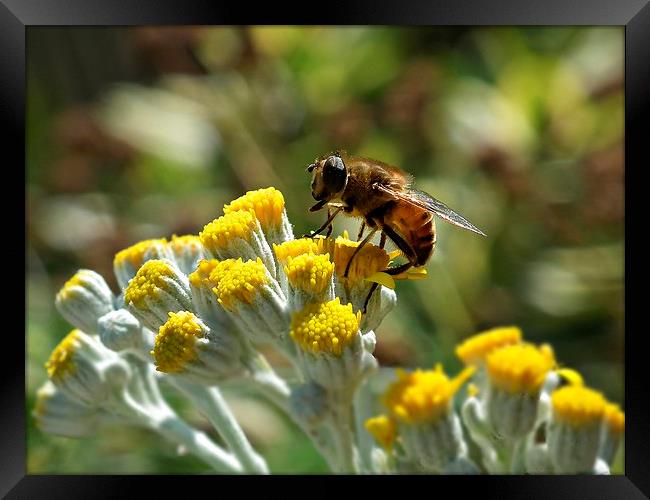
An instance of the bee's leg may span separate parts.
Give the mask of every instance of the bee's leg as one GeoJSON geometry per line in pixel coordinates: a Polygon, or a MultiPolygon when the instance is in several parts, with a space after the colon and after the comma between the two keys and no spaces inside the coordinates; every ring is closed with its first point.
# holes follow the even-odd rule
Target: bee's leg
{"type": "Polygon", "coordinates": [[[397,275],[402,273],[414,266],[414,264],[410,262],[408,262],[401,265],[397,266],[393,268],[388,268],[383,271],[387,274],[392,275],[397,275]]]}
{"type": "Polygon", "coordinates": [[[375,291],[379,285],[377,282],[373,283],[367,296],[364,302],[362,313],[363,314],[365,315],[367,311],[367,307],[372,296],[372,295],[375,291]]]}
{"type": "MultiPolygon", "coordinates": [[[[327,231],[325,235],[326,238],[329,238],[333,230],[333,225],[330,220],[330,223],[327,230],[327,231]]],[[[328,217],[328,218],[331,217],[331,212],[330,208],[327,209],[328,217]]]]}
{"type": "MultiPolygon", "coordinates": [[[[331,215],[328,207],[328,217],[324,224],[318,229],[309,234],[302,235],[303,238],[316,236],[326,229],[330,228],[335,217],[339,214],[343,207],[337,207],[331,215]]],[[[328,235],[331,234],[331,228],[328,235]]]]}
{"type": "Polygon", "coordinates": [[[382,236],[388,236],[403,253],[406,258],[410,261],[408,262],[393,268],[388,268],[383,271],[390,275],[397,275],[405,271],[414,266],[417,261],[416,253],[412,246],[396,232],[388,226],[384,225],[382,228],[382,236]]]}
{"type": "Polygon", "coordinates": [[[366,224],[365,220],[361,222],[361,224],[357,238],[357,241],[360,241],[363,236],[366,224]]]}
{"type": "Polygon", "coordinates": [[[383,233],[383,230],[380,236],[379,248],[383,249],[385,246],[386,241],[387,237],[384,231],[383,233]]]}
{"type": "Polygon", "coordinates": [[[374,235],[378,229],[372,229],[368,235],[364,239],[356,248],[346,266],[345,271],[343,277],[347,279],[351,264],[354,258],[358,253],[368,242],[374,235]]]}

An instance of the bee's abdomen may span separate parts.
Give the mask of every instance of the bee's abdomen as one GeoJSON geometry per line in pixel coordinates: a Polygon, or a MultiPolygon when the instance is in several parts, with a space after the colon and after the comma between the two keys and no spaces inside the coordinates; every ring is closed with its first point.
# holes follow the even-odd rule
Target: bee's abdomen
{"type": "Polygon", "coordinates": [[[416,261],[413,263],[417,266],[424,265],[429,259],[434,251],[436,240],[435,222],[432,214],[425,210],[406,204],[401,204],[397,203],[385,219],[406,241],[412,248],[415,254],[416,261]]]}

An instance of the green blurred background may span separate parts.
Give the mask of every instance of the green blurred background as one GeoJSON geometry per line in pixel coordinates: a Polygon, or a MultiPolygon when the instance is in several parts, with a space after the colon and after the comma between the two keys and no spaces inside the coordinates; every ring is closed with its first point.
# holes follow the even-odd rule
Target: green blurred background
{"type": "MultiPolygon", "coordinates": [[[[111,262],[115,252],[141,239],[197,232],[221,212],[222,205],[249,190],[273,185],[284,192],[288,214],[298,236],[321,224],[322,214],[310,214],[310,178],[303,170],[315,157],[336,148],[398,165],[415,175],[416,185],[452,207],[489,234],[486,239],[439,222],[438,244],[425,281],[398,283],[398,305],[378,330],[377,357],[383,366],[429,366],[440,361],[454,374],[459,367],[452,350],[465,337],[491,326],[518,324],[530,342],[551,342],[561,363],[579,370],[589,384],[623,406],[623,200],[623,28],[572,27],[484,28],[246,27],[28,28],[27,231],[28,414],[33,407],[35,390],[45,381],[44,364],[51,350],[70,329],[54,309],[54,294],[79,267],[99,271],[116,291],[111,262]]],[[[182,457],[150,433],[111,427],[96,436],[77,440],[44,435],[28,417],[28,472],[33,473],[202,473],[210,470],[194,458],[182,457]]],[[[233,387],[226,393],[245,430],[276,472],[326,472],[325,464],[295,427],[256,397],[233,387]]],[[[174,405],[192,424],[211,432],[196,411],[173,398],[174,405]]],[[[338,219],[334,230],[356,232],[358,221],[338,219]]],[[[622,472],[621,452],[614,470],[622,472]]]]}

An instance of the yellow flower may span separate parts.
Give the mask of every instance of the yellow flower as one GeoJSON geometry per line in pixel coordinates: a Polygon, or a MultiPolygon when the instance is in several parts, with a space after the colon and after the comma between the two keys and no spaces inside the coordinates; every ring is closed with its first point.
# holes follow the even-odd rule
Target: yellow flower
{"type": "Polygon", "coordinates": [[[316,295],[323,293],[329,286],[332,282],[332,277],[334,269],[334,265],[329,261],[329,254],[320,255],[308,254],[301,254],[294,258],[289,256],[284,270],[290,284],[294,288],[316,295]]]}
{"type": "Polygon", "coordinates": [[[232,244],[233,240],[240,239],[250,242],[254,237],[255,232],[258,226],[257,218],[252,210],[240,210],[231,212],[214,220],[205,226],[203,230],[199,233],[199,237],[205,249],[217,257],[232,244]]]}
{"type": "Polygon", "coordinates": [[[287,241],[280,244],[274,244],[273,249],[277,259],[282,264],[286,264],[289,258],[294,258],[304,254],[317,254],[328,253],[326,252],[322,252],[316,240],[311,238],[301,238],[299,239],[287,241]]]}
{"type": "Polygon", "coordinates": [[[409,424],[431,422],[435,421],[448,412],[452,398],[465,381],[469,379],[475,370],[475,367],[467,367],[457,376],[451,380],[444,372],[442,367],[439,363],[434,370],[417,370],[409,373],[401,369],[397,370],[398,380],[391,385],[383,397],[383,403],[390,411],[393,416],[399,420],[409,424]]]}
{"type": "Polygon", "coordinates": [[[217,284],[210,279],[210,274],[220,263],[220,261],[216,259],[203,259],[198,262],[196,269],[188,275],[190,285],[196,288],[212,288],[217,284]]]}
{"type": "Polygon", "coordinates": [[[182,372],[187,364],[196,359],[197,353],[195,346],[197,338],[205,338],[204,327],[198,323],[195,315],[186,311],[175,313],[170,312],[168,321],[161,326],[154,342],[154,347],[151,353],[154,359],[157,370],[161,372],[172,373],[182,372]]]}
{"type": "Polygon", "coordinates": [[[245,261],[255,261],[260,258],[272,277],[276,277],[276,265],[271,248],[253,210],[239,210],[230,212],[206,225],[199,235],[205,250],[208,255],[221,260],[240,258],[245,261]]]}
{"type": "Polygon", "coordinates": [[[160,238],[141,241],[119,252],[115,255],[113,265],[115,274],[120,287],[124,288],[142,265],[148,260],[153,259],[173,258],[171,251],[165,238],[160,238]]]}
{"type": "Polygon", "coordinates": [[[136,275],[131,281],[125,291],[124,299],[127,304],[131,303],[137,308],[141,309],[146,307],[146,298],[157,298],[160,290],[165,290],[170,288],[169,281],[174,275],[172,268],[167,262],[159,260],[151,260],[146,263],[140,269],[136,275]]]}
{"type": "Polygon", "coordinates": [[[283,223],[282,218],[285,207],[284,197],[280,191],[273,187],[263,189],[259,189],[254,191],[249,191],[244,195],[224,206],[223,210],[225,215],[239,211],[253,211],[258,219],[263,230],[273,227],[278,227],[283,223]]]}
{"type": "Polygon", "coordinates": [[[342,305],[338,297],[329,302],[309,304],[303,309],[294,314],[291,323],[290,335],[299,345],[302,349],[315,353],[326,352],[340,357],[344,348],[354,340],[358,332],[361,314],[353,312],[351,304],[342,305]]]}
{"type": "Polygon", "coordinates": [[[180,271],[171,260],[149,260],[140,268],[125,290],[124,295],[124,300],[130,312],[145,326],[156,332],[160,326],[167,321],[168,313],[185,310],[194,310],[188,278],[180,271]]]}
{"type": "Polygon", "coordinates": [[[168,241],[164,238],[152,239],[141,241],[117,253],[114,258],[114,265],[120,265],[127,262],[137,270],[144,262],[144,259],[146,252],[154,248],[158,245],[166,245],[168,241]]]}
{"type": "Polygon", "coordinates": [[[391,450],[396,437],[396,433],[397,429],[395,420],[385,415],[381,415],[370,418],[365,421],[364,426],[381,446],[387,450],[391,450]]]}
{"type": "MultiPolygon", "coordinates": [[[[378,272],[386,269],[390,260],[388,253],[384,250],[368,242],[356,255],[350,266],[348,277],[348,282],[354,285],[364,283],[365,279],[373,275],[378,272]]],[[[333,259],[337,275],[339,279],[343,279],[346,268],[359,243],[348,239],[343,236],[338,236],[334,243],[333,259]]]]}
{"type": "Polygon", "coordinates": [[[507,345],[516,344],[521,342],[522,335],[521,330],[516,326],[495,328],[475,335],[467,339],[456,348],[456,355],[466,364],[476,364],[484,361],[486,356],[494,350],[507,345]]]}
{"type": "Polygon", "coordinates": [[[492,385],[511,394],[537,394],[541,388],[547,374],[555,366],[555,359],[550,346],[537,347],[531,344],[514,344],[497,349],[488,355],[486,361],[488,377],[492,385]]]}
{"type": "Polygon", "coordinates": [[[564,384],[571,385],[576,385],[580,386],[584,385],[583,379],[579,372],[575,370],[568,368],[560,368],[554,371],[560,378],[564,384]]]}
{"type": "Polygon", "coordinates": [[[60,342],[52,352],[48,360],[45,365],[49,378],[54,381],[58,381],[69,375],[75,374],[76,369],[74,362],[75,351],[80,347],[80,339],[79,341],[80,330],[74,329],[60,342]]]}
{"type": "Polygon", "coordinates": [[[192,272],[200,259],[204,256],[204,250],[200,238],[196,235],[187,235],[179,236],[173,235],[171,241],[167,244],[170,250],[176,263],[183,272],[187,274],[192,272]]]}
{"type": "Polygon", "coordinates": [[[625,424],[625,415],[618,404],[609,403],[605,406],[604,415],[605,422],[609,431],[616,435],[620,435],[624,432],[625,424]]]}
{"type": "Polygon", "coordinates": [[[587,387],[574,385],[562,387],[551,394],[551,400],[554,416],[557,420],[575,427],[584,427],[599,424],[602,420],[606,410],[606,401],[602,394],[587,387]]]}
{"type": "Polygon", "coordinates": [[[237,303],[242,302],[250,305],[253,301],[262,286],[269,283],[269,278],[267,275],[267,271],[260,258],[255,261],[242,262],[242,258],[235,261],[229,260],[219,264],[210,274],[210,279],[218,284],[212,289],[218,299],[218,302],[225,308],[232,311],[237,303]]]}

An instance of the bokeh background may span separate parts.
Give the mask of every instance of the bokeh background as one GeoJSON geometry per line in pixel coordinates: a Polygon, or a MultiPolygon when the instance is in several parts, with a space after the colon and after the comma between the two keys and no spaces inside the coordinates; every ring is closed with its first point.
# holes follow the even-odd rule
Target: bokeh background
{"type": "MultiPolygon", "coordinates": [[[[322,214],[310,214],[310,178],[303,170],[316,157],[337,147],[397,165],[416,175],[416,186],[451,206],[489,234],[486,239],[439,222],[438,244],[425,281],[398,283],[398,305],[378,330],[377,356],[383,366],[427,367],[441,361],[452,374],[459,368],[453,346],[469,335],[492,326],[518,324],[531,342],[551,342],[561,363],[579,370],[589,384],[623,406],[623,263],[624,247],[623,78],[624,31],[618,27],[332,28],[236,27],[28,28],[27,217],[28,414],[33,407],[35,390],[45,381],[44,363],[52,349],[70,328],[54,310],[54,294],[79,267],[97,270],[116,289],[111,260],[117,251],[141,239],[197,232],[221,212],[222,205],[249,190],[273,185],[283,191],[296,234],[302,234],[322,223],[322,214]]],[[[201,461],[182,456],[147,432],[116,428],[79,440],[44,435],[28,419],[28,472],[33,473],[208,473],[201,461]]],[[[250,438],[277,472],[326,472],[325,464],[300,432],[272,408],[235,386],[226,393],[250,438]]],[[[198,412],[171,396],[184,418],[210,432],[198,412]]],[[[355,233],[359,222],[338,219],[334,230],[355,233]]],[[[614,470],[623,471],[621,451],[614,470]]]]}

